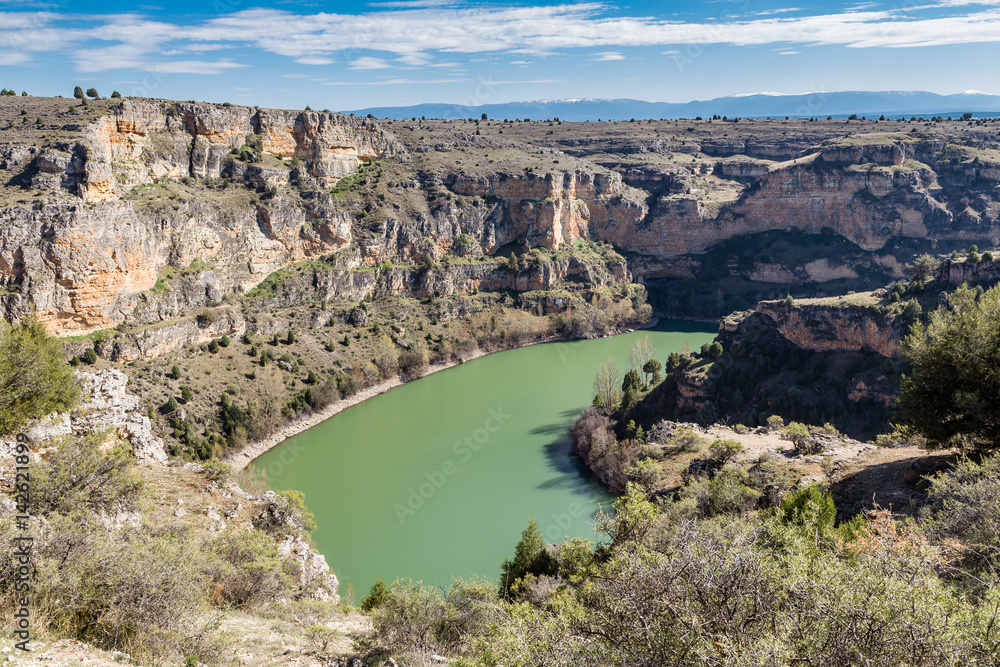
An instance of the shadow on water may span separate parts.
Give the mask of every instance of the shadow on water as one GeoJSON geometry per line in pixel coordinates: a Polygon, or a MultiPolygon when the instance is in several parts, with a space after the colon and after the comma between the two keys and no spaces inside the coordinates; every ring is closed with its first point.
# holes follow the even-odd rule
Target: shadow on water
{"type": "Polygon", "coordinates": [[[560,421],[531,429],[531,434],[535,435],[552,436],[551,440],[541,448],[549,469],[558,474],[538,486],[539,489],[566,489],[582,493],[592,490],[596,482],[589,471],[572,452],[568,431],[572,422],[579,414],[581,410],[572,409],[559,412],[560,421]]]}

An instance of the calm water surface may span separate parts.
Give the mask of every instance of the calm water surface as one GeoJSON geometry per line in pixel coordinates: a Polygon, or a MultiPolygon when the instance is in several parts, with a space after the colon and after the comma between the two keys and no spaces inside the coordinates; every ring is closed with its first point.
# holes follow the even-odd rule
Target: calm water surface
{"type": "Polygon", "coordinates": [[[255,465],[266,468],[272,488],[302,490],[319,526],[312,536],[341,581],[342,595],[351,583],[359,600],[378,576],[388,582],[401,576],[447,586],[455,576],[498,578],[500,562],[510,555],[530,516],[536,519],[547,541],[559,541],[566,536],[592,537],[592,518],[600,508],[610,509],[610,498],[568,455],[567,427],[593,397],[592,380],[599,364],[614,355],[622,372],[628,369],[628,351],[635,340],[649,334],[661,360],[687,342],[693,351],[715,336],[715,326],[672,321],[661,323],[656,329],[594,340],[544,344],[490,355],[398,387],[349,409],[286,442],[257,459],[255,465]]]}

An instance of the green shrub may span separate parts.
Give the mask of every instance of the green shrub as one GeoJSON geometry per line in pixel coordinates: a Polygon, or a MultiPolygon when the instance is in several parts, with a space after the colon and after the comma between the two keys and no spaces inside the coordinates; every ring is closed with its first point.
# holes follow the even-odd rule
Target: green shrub
{"type": "Polygon", "coordinates": [[[780,508],[780,515],[783,522],[787,524],[803,526],[813,529],[822,534],[828,533],[833,527],[836,515],[836,509],[832,496],[824,491],[816,484],[811,484],[788,493],[781,503],[780,508]]]}
{"type": "Polygon", "coordinates": [[[217,319],[217,312],[207,309],[197,315],[196,321],[199,327],[206,328],[215,323],[217,319]]]}
{"type": "Polygon", "coordinates": [[[177,661],[183,645],[196,633],[195,624],[204,608],[206,562],[204,555],[189,533],[127,529],[116,532],[112,540],[98,521],[77,514],[65,517],[54,515],[50,520],[51,537],[41,544],[36,555],[38,585],[33,596],[33,610],[61,632],[108,650],[121,650],[136,656],[148,656],[148,662],[177,661]]]}
{"type": "Polygon", "coordinates": [[[719,466],[723,466],[745,450],[745,447],[737,441],[733,440],[724,440],[720,439],[712,443],[709,447],[709,455],[719,466]]]}
{"type": "Polygon", "coordinates": [[[363,612],[369,613],[378,607],[389,595],[389,589],[385,584],[381,578],[377,578],[376,582],[372,585],[368,593],[361,601],[360,607],[363,612]]]}
{"type": "Polygon", "coordinates": [[[220,558],[221,565],[211,573],[216,603],[246,608],[255,606],[278,597],[290,587],[290,580],[283,571],[274,539],[260,530],[234,532],[216,540],[211,547],[212,552],[220,558]]]}
{"type": "Polygon", "coordinates": [[[18,325],[10,325],[0,320],[0,433],[6,433],[19,429],[31,419],[71,408],[78,401],[79,391],[71,369],[65,362],[65,354],[59,341],[46,333],[44,327],[32,316],[28,316],[18,325]]]}
{"type": "Polygon", "coordinates": [[[202,471],[209,480],[217,482],[224,485],[230,477],[232,470],[232,466],[214,458],[202,463],[202,471]]]}
{"type": "Polygon", "coordinates": [[[44,460],[43,464],[33,466],[32,473],[31,514],[46,516],[53,513],[69,514],[84,508],[96,513],[114,514],[117,510],[131,510],[139,497],[144,485],[136,470],[132,452],[126,443],[119,444],[106,452],[100,450],[105,434],[96,434],[85,438],[67,437],[44,460]]]}
{"type": "Polygon", "coordinates": [[[674,431],[665,444],[670,447],[675,447],[679,452],[688,453],[696,453],[700,451],[704,441],[690,426],[684,425],[679,427],[674,431]]]}
{"type": "Polygon", "coordinates": [[[913,372],[903,379],[898,405],[899,412],[911,430],[925,437],[930,445],[936,447],[952,446],[971,451],[985,451],[1000,447],[1000,432],[996,426],[1000,417],[1000,403],[995,399],[1000,392],[1000,375],[995,371],[1000,365],[1000,285],[981,292],[963,285],[948,296],[948,305],[932,312],[928,326],[916,324],[902,343],[903,354],[913,366],[913,372]]]}
{"type": "Polygon", "coordinates": [[[330,644],[338,637],[339,633],[335,630],[323,625],[318,624],[307,627],[305,631],[305,639],[321,654],[326,652],[330,644]]]}
{"type": "Polygon", "coordinates": [[[169,377],[175,380],[181,379],[181,371],[178,365],[174,364],[171,369],[170,374],[169,372],[169,377]]]}
{"type": "Polygon", "coordinates": [[[811,436],[811,432],[807,426],[798,422],[791,422],[784,427],[780,435],[781,439],[792,442],[795,453],[799,455],[804,455],[817,453],[818,449],[818,445],[811,436]]]}
{"type": "Polygon", "coordinates": [[[985,569],[993,573],[1000,565],[1000,456],[992,455],[977,462],[968,458],[961,458],[951,470],[940,473],[931,478],[931,487],[928,493],[931,503],[924,513],[922,522],[928,533],[941,539],[957,540],[962,545],[959,551],[960,557],[976,570],[985,569]]]}
{"type": "Polygon", "coordinates": [[[227,336],[229,335],[223,335],[221,339],[218,342],[221,347],[226,347],[230,346],[231,342],[231,339],[227,336]]]}
{"type": "Polygon", "coordinates": [[[193,390],[189,386],[185,385],[180,387],[181,395],[181,401],[185,404],[192,400],[194,396],[193,390]]]}

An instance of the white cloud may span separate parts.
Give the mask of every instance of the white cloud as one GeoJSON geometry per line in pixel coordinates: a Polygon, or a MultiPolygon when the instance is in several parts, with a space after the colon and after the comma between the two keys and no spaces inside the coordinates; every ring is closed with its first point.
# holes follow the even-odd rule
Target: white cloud
{"type": "Polygon", "coordinates": [[[0,51],[0,62],[3,65],[10,66],[22,64],[26,63],[30,61],[30,56],[27,54],[22,52],[6,51],[0,51]]]}
{"type": "MultiPolygon", "coordinates": [[[[326,65],[340,60],[356,70],[374,70],[395,67],[424,67],[434,64],[432,53],[471,54],[528,54],[539,57],[572,49],[595,49],[598,62],[626,59],[616,48],[721,44],[740,45],[778,45],[791,51],[801,46],[836,45],[853,48],[894,48],[1000,42],[1000,0],[939,0],[933,5],[883,10],[868,9],[794,17],[778,15],[739,20],[684,22],[653,17],[619,16],[614,6],[592,2],[544,6],[469,5],[432,1],[381,4],[389,10],[357,14],[318,13],[307,15],[262,8],[243,10],[185,26],[130,14],[96,15],[65,15],[48,12],[0,12],[0,50],[30,55],[35,52],[63,53],[84,72],[148,67],[168,53],[208,51],[224,48],[248,48],[293,58],[302,64],[326,65]]],[[[169,66],[217,73],[240,65],[227,61],[206,62],[181,60],[169,66]]]]}
{"type": "Polygon", "coordinates": [[[406,65],[413,66],[413,67],[425,65],[429,63],[431,59],[424,54],[418,53],[408,53],[396,59],[398,61],[406,65]]]}
{"type": "Polygon", "coordinates": [[[333,64],[334,60],[328,57],[322,56],[304,56],[296,59],[296,62],[302,64],[316,66],[333,64]]]}
{"type": "Polygon", "coordinates": [[[223,60],[213,62],[195,61],[178,61],[157,63],[153,66],[157,72],[172,74],[220,74],[233,69],[237,69],[247,67],[244,64],[223,60]]]}
{"type": "Polygon", "coordinates": [[[462,79],[432,79],[432,80],[400,78],[394,78],[375,81],[331,81],[325,82],[325,85],[334,86],[353,86],[357,85],[372,86],[401,85],[433,85],[459,83],[466,80],[462,79]]]}
{"type": "Polygon", "coordinates": [[[381,58],[364,56],[351,61],[348,69],[357,70],[371,70],[384,69],[394,67],[391,63],[381,58]]]}

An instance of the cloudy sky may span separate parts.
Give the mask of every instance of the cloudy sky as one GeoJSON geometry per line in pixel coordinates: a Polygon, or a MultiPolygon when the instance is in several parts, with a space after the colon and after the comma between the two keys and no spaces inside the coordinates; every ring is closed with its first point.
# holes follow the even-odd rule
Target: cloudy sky
{"type": "Polygon", "coordinates": [[[70,95],[74,85],[95,86],[99,92],[274,106],[342,109],[435,102],[474,104],[543,99],[593,97],[677,102],[764,91],[915,90],[950,93],[974,90],[1000,94],[1000,0],[896,0],[892,2],[848,2],[805,0],[794,5],[767,0],[709,0],[702,2],[451,2],[446,0],[365,2],[262,0],[175,0],[161,5],[109,0],[0,0],[0,85],[41,95],[70,95]]]}

